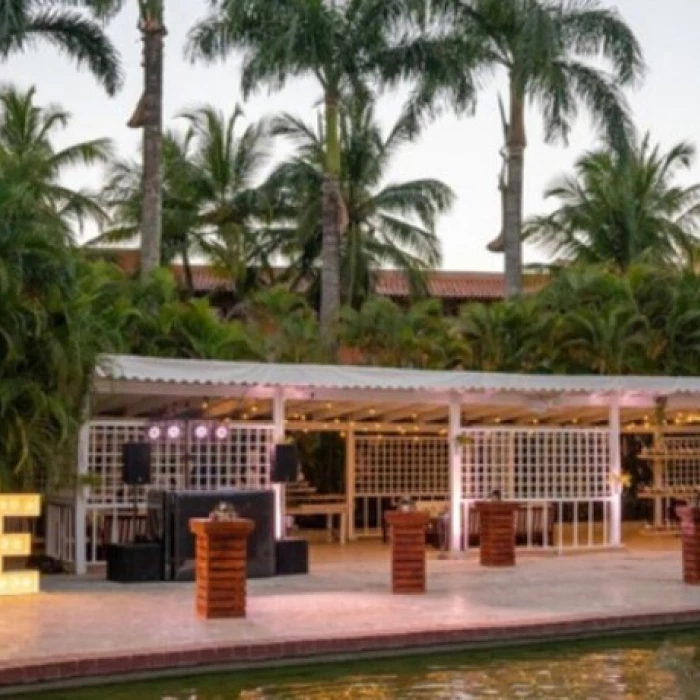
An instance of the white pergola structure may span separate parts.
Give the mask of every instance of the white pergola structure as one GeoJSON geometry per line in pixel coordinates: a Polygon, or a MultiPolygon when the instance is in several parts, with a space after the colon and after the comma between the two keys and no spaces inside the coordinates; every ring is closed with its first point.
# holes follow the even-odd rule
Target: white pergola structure
{"type": "MultiPolygon", "coordinates": [[[[156,445],[153,456],[153,487],[184,489],[183,461],[202,465],[195,487],[205,489],[270,488],[270,456],[273,445],[291,431],[336,431],[346,438],[346,490],[351,538],[371,534],[381,522],[381,500],[407,495],[422,501],[443,503],[449,508],[449,548],[456,552],[467,546],[471,505],[499,490],[504,498],[523,503],[529,518],[540,508],[545,519],[543,547],[619,546],[621,542],[621,432],[650,432],[654,407],[662,396],[669,419],[668,432],[697,433],[693,410],[700,410],[700,379],[676,377],[617,377],[525,375],[344,366],[292,365],[108,356],[101,359],[91,398],[90,419],[81,430],[77,472],[90,477],[91,488],[48,497],[47,552],[85,573],[88,562],[99,560],[96,533],[104,518],[132,507],[131,495],[121,484],[121,446],[126,442],[146,440],[155,420],[180,427],[176,437],[156,445]],[[196,426],[226,424],[225,437],[217,441],[198,441],[192,432],[196,426]],[[559,525],[557,541],[548,541],[546,519],[552,506],[559,525]],[[569,512],[570,542],[563,543],[563,510],[569,512]],[[358,527],[354,521],[357,512],[365,514],[358,527]]],[[[686,476],[700,487],[700,442],[697,461],[686,476]]],[[[284,498],[278,493],[277,535],[282,535],[284,498]]]]}

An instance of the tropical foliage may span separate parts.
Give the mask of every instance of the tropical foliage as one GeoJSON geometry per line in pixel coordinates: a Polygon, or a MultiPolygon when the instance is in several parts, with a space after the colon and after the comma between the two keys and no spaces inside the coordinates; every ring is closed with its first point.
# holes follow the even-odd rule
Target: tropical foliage
{"type": "Polygon", "coordinates": [[[613,265],[621,271],[635,262],[654,262],[677,266],[692,264],[698,244],[697,232],[700,221],[700,184],[686,186],[676,183],[678,175],[690,169],[695,159],[695,147],[686,142],[680,142],[666,152],[653,145],[648,134],[630,149],[621,150],[610,147],[585,154],[576,164],[574,176],[564,177],[547,190],[545,197],[558,200],[559,206],[552,214],[532,218],[525,227],[525,237],[543,246],[549,255],[560,261],[613,265]]]}
{"type": "MultiPolygon", "coordinates": [[[[404,113],[385,135],[381,131],[373,103],[364,95],[356,94],[344,100],[339,119],[341,165],[339,181],[346,212],[347,222],[340,248],[341,301],[356,307],[371,293],[373,272],[380,268],[393,267],[403,272],[417,291],[425,291],[422,273],[438,266],[441,258],[439,241],[435,230],[437,218],[450,209],[454,196],[448,185],[430,178],[401,182],[387,182],[387,172],[397,151],[411,141],[414,129],[412,114],[404,113]]],[[[281,212],[291,219],[292,229],[284,239],[289,242],[285,249],[296,283],[318,290],[323,236],[321,221],[324,150],[323,128],[315,128],[288,114],[280,117],[273,123],[273,133],[286,137],[297,146],[293,159],[280,164],[270,176],[267,186],[281,202],[281,212]]]]}
{"type": "MultiPolygon", "coordinates": [[[[0,14],[0,58],[5,63],[14,53],[20,53],[40,41],[50,44],[59,51],[66,54],[80,66],[85,65],[111,96],[118,90],[122,80],[120,60],[115,48],[104,32],[102,26],[69,6],[90,4],[91,0],[57,0],[50,4],[43,0],[4,0],[0,14]]],[[[106,0],[93,0],[100,3],[106,0]]]]}
{"type": "MultiPolygon", "coordinates": [[[[172,130],[162,134],[163,0],[139,0],[139,30],[144,43],[144,92],[129,125],[144,130],[144,149],[137,163],[113,155],[106,139],[58,147],[55,139],[70,117],[58,107],[37,105],[34,91],[0,90],[0,488],[23,488],[62,479],[69,465],[95,366],[103,352],[124,352],[158,356],[288,362],[325,361],[341,342],[344,359],[369,365],[549,373],[700,375],[700,278],[693,267],[697,257],[698,185],[678,185],[677,177],[692,164],[694,149],[683,142],[664,152],[646,136],[636,141],[622,90],[642,75],[641,47],[619,15],[594,0],[348,0],[245,0],[210,3],[211,14],[190,32],[189,53],[196,60],[211,61],[241,51],[243,97],[262,87],[278,89],[297,77],[315,79],[323,102],[318,126],[291,114],[244,126],[240,107],[227,115],[207,106],[186,110],[172,130]],[[502,68],[508,76],[502,234],[495,248],[505,250],[508,299],[488,305],[473,303],[447,317],[437,300],[427,298],[423,275],[441,262],[435,221],[453,204],[450,187],[428,176],[408,182],[387,179],[393,156],[416,137],[425,115],[435,117],[446,103],[461,111],[475,107],[484,79],[502,68]],[[519,297],[526,103],[530,101],[543,116],[547,140],[566,138],[580,107],[585,107],[605,136],[604,146],[580,159],[574,172],[547,192],[561,204],[551,215],[530,219],[524,233],[560,259],[544,289],[519,297]],[[114,265],[94,261],[76,246],[76,232],[97,221],[101,240],[119,244],[141,237],[141,278],[135,279],[114,265]],[[372,295],[374,271],[387,265],[399,269],[410,282],[415,296],[405,306],[372,295]],[[379,90],[409,80],[411,98],[396,123],[384,131],[375,113],[379,90]],[[66,168],[102,164],[111,163],[106,184],[99,196],[65,186],[66,168]],[[194,282],[193,258],[207,259],[225,280],[223,309],[220,297],[205,298],[194,282]],[[268,163],[276,139],[284,138],[297,148],[284,162],[268,163]],[[160,267],[160,263],[181,262],[185,283],[160,267]]],[[[112,93],[120,82],[118,58],[99,27],[86,14],[108,20],[126,6],[125,0],[27,0],[9,3],[0,20],[0,57],[6,60],[40,36],[88,67],[112,93]]]]}
{"type": "MultiPolygon", "coordinates": [[[[138,28],[142,42],[143,92],[127,126],[143,130],[142,151],[142,201],[139,232],[141,242],[140,269],[144,279],[162,263],[162,199],[163,115],[164,38],[167,33],[164,17],[164,0],[137,0],[138,28]]],[[[127,0],[62,0],[89,8],[96,17],[104,21],[111,20],[122,11],[127,4],[127,0]]]]}
{"type": "Polygon", "coordinates": [[[523,214],[524,159],[526,146],[526,104],[533,101],[543,118],[547,141],[566,139],[580,107],[584,106],[612,141],[621,146],[626,142],[630,126],[626,104],[620,89],[639,80],[643,69],[642,51],[634,35],[617,13],[594,0],[572,0],[566,3],[547,0],[433,0],[429,5],[433,14],[431,25],[441,27],[444,42],[443,59],[431,65],[432,70],[424,71],[424,92],[442,88],[455,94],[459,103],[464,103],[465,77],[452,65],[461,58],[462,71],[467,72],[468,95],[476,96],[480,78],[502,69],[508,75],[508,96],[505,121],[505,172],[502,186],[503,208],[503,231],[492,249],[504,252],[507,295],[521,292],[521,237],[523,214]],[[608,69],[601,69],[601,58],[608,69]]]}
{"type": "MultiPolygon", "coordinates": [[[[239,299],[251,291],[264,275],[269,279],[271,254],[277,249],[279,236],[270,225],[272,207],[262,186],[261,174],[271,151],[271,138],[264,122],[239,127],[243,113],[238,107],[229,117],[207,106],[181,113],[181,120],[186,126],[185,131],[166,131],[163,142],[163,220],[162,257],[164,264],[178,259],[183,265],[186,288],[191,295],[194,291],[191,263],[191,255],[204,256],[227,281],[230,289],[239,299]]],[[[143,196],[141,163],[117,159],[112,163],[103,195],[105,205],[112,215],[105,230],[93,243],[122,243],[138,239],[143,196]]]]}
{"type": "Polygon", "coordinates": [[[12,191],[11,199],[15,204],[34,211],[35,215],[54,219],[56,234],[68,239],[88,221],[103,222],[107,216],[99,205],[96,194],[68,188],[61,181],[68,170],[76,166],[91,166],[105,163],[111,155],[111,142],[107,139],[99,139],[73,144],[59,149],[54,146],[57,135],[69,124],[70,115],[58,106],[41,107],[35,103],[35,89],[22,92],[12,87],[0,88],[0,186],[12,191]]]}
{"type": "Polygon", "coordinates": [[[331,350],[335,345],[336,324],[341,302],[341,237],[346,231],[348,223],[348,203],[344,200],[341,187],[342,162],[339,117],[344,92],[350,90],[371,94],[373,84],[395,81],[417,70],[420,65],[414,56],[422,50],[422,37],[418,36],[415,41],[401,40],[406,34],[400,31],[414,4],[413,0],[356,0],[352,2],[330,3],[323,0],[310,0],[281,3],[277,0],[244,0],[240,2],[214,3],[211,14],[193,29],[190,36],[190,53],[195,60],[210,61],[226,57],[236,49],[244,52],[240,83],[245,96],[264,85],[276,89],[282,88],[290,79],[309,77],[316,80],[323,97],[323,147],[320,224],[322,231],[321,303],[320,317],[324,343],[331,350]]]}

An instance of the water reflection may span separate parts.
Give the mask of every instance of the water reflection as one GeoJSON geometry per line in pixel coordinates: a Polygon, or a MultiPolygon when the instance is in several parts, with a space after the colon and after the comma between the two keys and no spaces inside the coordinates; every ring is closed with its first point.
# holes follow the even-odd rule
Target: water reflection
{"type": "Polygon", "coordinates": [[[663,644],[658,637],[639,637],[627,642],[591,642],[496,652],[463,652],[447,655],[355,662],[351,664],[279,669],[161,680],[94,688],[76,688],[22,697],[28,700],[127,700],[514,700],[521,698],[536,700],[700,700],[700,659],[694,651],[700,647],[700,636],[693,634],[673,636],[673,646],[663,644]]]}
{"type": "Polygon", "coordinates": [[[512,659],[487,663],[479,666],[469,665],[468,658],[464,664],[436,665],[420,668],[420,661],[405,661],[401,672],[340,675],[336,677],[297,679],[250,687],[241,682],[208,687],[206,682],[198,689],[183,689],[180,693],[151,695],[148,699],[177,700],[440,700],[514,699],[521,698],[559,700],[700,700],[700,689],[695,685],[695,697],[684,694],[674,674],[659,667],[654,649],[621,649],[623,650],[568,654],[552,660],[534,659],[512,659]]]}

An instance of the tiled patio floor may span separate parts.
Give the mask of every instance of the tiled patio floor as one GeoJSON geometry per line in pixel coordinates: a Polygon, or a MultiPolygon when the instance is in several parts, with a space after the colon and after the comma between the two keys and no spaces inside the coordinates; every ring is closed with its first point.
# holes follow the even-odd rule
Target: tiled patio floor
{"type": "Polygon", "coordinates": [[[372,640],[384,639],[377,648],[393,648],[387,640],[394,634],[407,645],[483,640],[511,635],[514,627],[536,628],[574,632],[584,621],[590,630],[626,625],[624,618],[650,622],[700,621],[700,588],[682,584],[680,554],[673,542],[670,551],[656,548],[561,557],[522,556],[513,570],[481,569],[474,555],[468,560],[429,560],[426,596],[392,596],[389,589],[389,551],[380,545],[354,544],[342,548],[318,545],[313,549],[310,575],[250,581],[247,619],[203,622],[194,616],[193,583],[119,585],[95,578],[45,577],[40,596],[0,600],[0,685],[19,681],[204,663],[373,649],[372,640]],[[107,665],[105,659],[122,659],[107,665]]]}

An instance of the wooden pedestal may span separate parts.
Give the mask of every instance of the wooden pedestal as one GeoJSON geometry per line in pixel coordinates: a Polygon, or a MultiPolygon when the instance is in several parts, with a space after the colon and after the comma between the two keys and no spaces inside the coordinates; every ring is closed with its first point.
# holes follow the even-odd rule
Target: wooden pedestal
{"type": "Polygon", "coordinates": [[[196,610],[199,617],[208,618],[244,617],[246,610],[246,594],[247,538],[254,528],[253,520],[239,519],[228,521],[215,521],[208,519],[190,519],[189,525],[196,538],[196,610]]]}
{"type": "Polygon", "coordinates": [[[685,583],[695,585],[700,585],[700,507],[681,506],[676,509],[677,514],[681,522],[682,553],[683,569],[683,578],[685,583]]]}
{"type": "Polygon", "coordinates": [[[510,567],[515,566],[515,515],[518,509],[518,504],[499,501],[486,501],[476,503],[475,507],[479,514],[480,522],[480,565],[490,567],[510,567]]]}
{"type": "Polygon", "coordinates": [[[392,592],[396,594],[413,594],[426,593],[426,568],[425,551],[426,529],[429,519],[427,514],[418,512],[408,512],[390,511],[385,514],[385,519],[391,530],[392,562],[392,592]]]}

